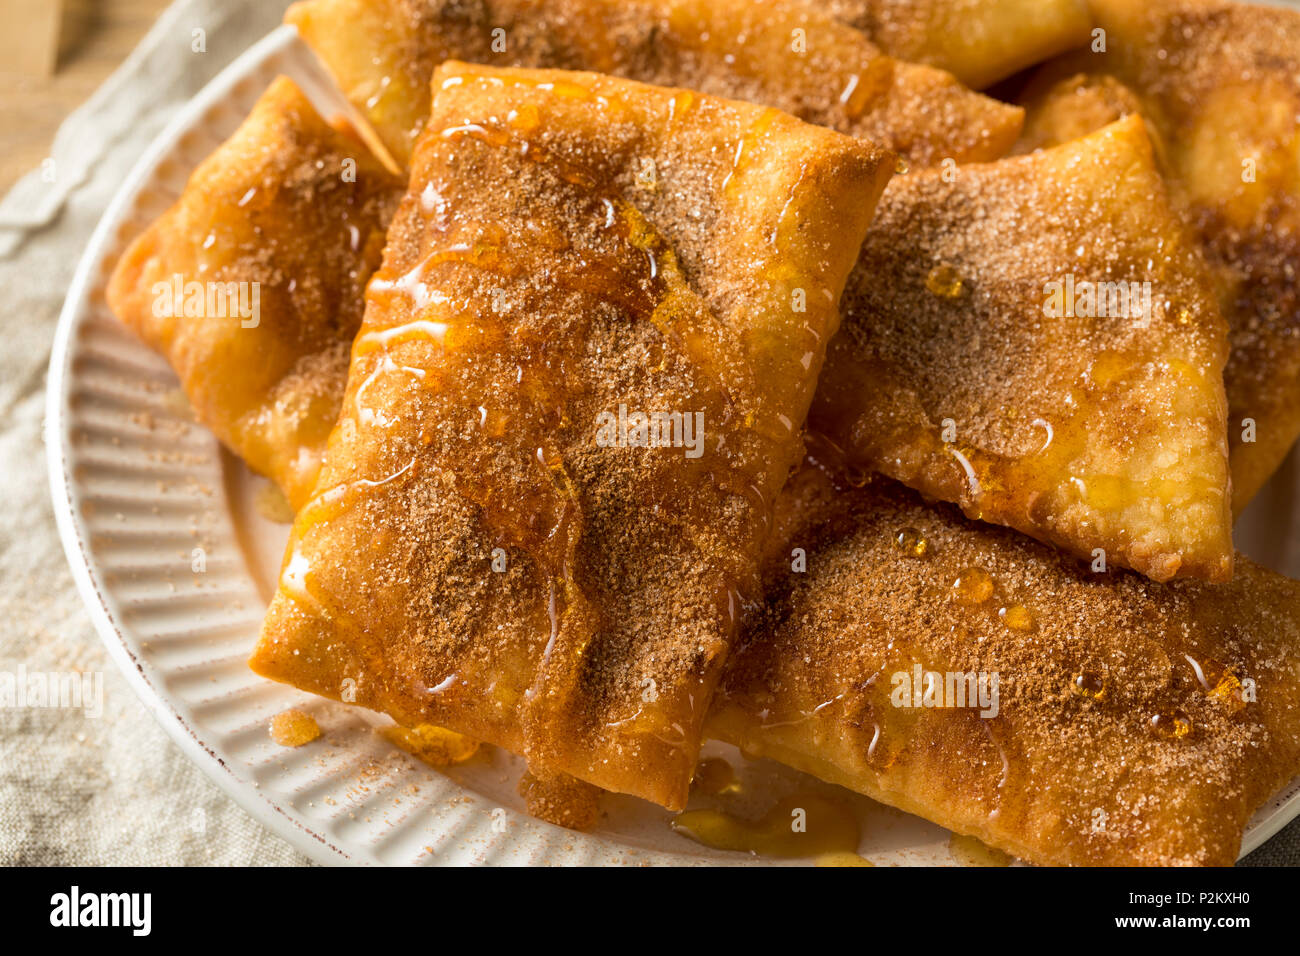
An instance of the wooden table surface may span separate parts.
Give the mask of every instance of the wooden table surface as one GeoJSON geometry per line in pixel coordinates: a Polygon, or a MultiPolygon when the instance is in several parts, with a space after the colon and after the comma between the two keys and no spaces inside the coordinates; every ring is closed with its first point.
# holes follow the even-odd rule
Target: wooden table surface
{"type": "MultiPolygon", "coordinates": [[[[170,0],[63,0],[65,8],[56,71],[50,78],[0,72],[0,196],[24,174],[37,167],[48,154],[54,136],[64,117],[88,98],[134,48],[170,0]]],[[[0,29],[18,29],[18,25],[0,22],[0,29]]],[[[41,4],[47,0],[30,0],[41,4]]]]}

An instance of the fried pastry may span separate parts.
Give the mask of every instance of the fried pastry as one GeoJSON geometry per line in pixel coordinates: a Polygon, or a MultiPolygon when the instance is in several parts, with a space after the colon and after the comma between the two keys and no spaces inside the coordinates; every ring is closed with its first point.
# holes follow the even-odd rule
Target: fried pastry
{"type": "Polygon", "coordinates": [[[234,136],[197,168],[176,204],[132,243],[116,267],[106,294],[114,313],[173,365],[198,419],[255,470],[276,481],[293,504],[303,504],[313,487],[329,433],[337,419],[347,370],[349,344],[360,323],[365,284],[379,264],[386,227],[404,188],[350,135],[327,124],[289,78],[280,78],[270,87],[234,136]]]}
{"type": "Polygon", "coordinates": [[[958,503],[969,516],[1013,527],[1089,560],[1131,567],[1159,581],[1185,575],[1223,581],[1230,575],[1232,553],[1222,371],[1226,354],[1225,330],[1199,250],[1170,207],[1141,121],[1134,116],[1078,141],[1031,155],[960,168],[954,178],[934,169],[898,178],[888,188],[845,293],[843,328],[831,345],[809,425],[833,440],[856,466],[882,472],[934,498],[958,503]]]}
{"type": "Polygon", "coordinates": [[[864,32],[890,56],[943,69],[971,88],[982,89],[1023,69],[1087,43],[1092,23],[1085,0],[829,0],[828,13],[864,32]]]}
{"type": "Polygon", "coordinates": [[[366,114],[398,162],[404,162],[429,110],[428,79],[435,65],[451,57],[490,65],[594,70],[648,83],[682,87],[779,108],[802,119],[866,138],[900,153],[915,165],[932,166],[949,157],[960,163],[1001,157],[1015,140],[1022,118],[1018,110],[967,90],[943,71],[893,60],[860,33],[795,0],[522,0],[310,0],[292,6],[286,17],[331,70],[345,93],[366,114]]]}
{"type": "Polygon", "coordinates": [[[525,754],[538,780],[563,774],[679,808],[685,800],[707,704],[745,602],[757,597],[756,572],[773,498],[802,454],[801,428],[828,340],[838,323],[837,300],[879,195],[897,160],[892,153],[770,109],[593,74],[491,68],[450,62],[434,72],[431,117],[413,153],[410,186],[390,229],[383,265],[368,287],[365,318],[353,348],[346,396],[314,497],[297,515],[279,584],[251,664],[260,674],[389,713],[402,725],[435,724],[525,754]]]}
{"type": "MultiPolygon", "coordinates": [[[[1300,273],[1295,266],[1300,254],[1300,12],[1212,0],[1167,0],[1138,4],[1113,0],[1093,0],[1097,22],[1107,31],[1107,51],[1067,57],[1045,68],[1027,93],[1039,117],[1073,109],[1079,121],[1077,89],[1095,101],[1099,75],[1129,87],[1143,114],[1160,134],[1174,200],[1200,239],[1215,276],[1222,311],[1229,325],[1231,352],[1224,378],[1229,404],[1234,509],[1239,513],[1280,463],[1300,432],[1300,273]]],[[[1134,103],[1112,99],[1110,118],[1133,109],[1134,103]]],[[[1038,128],[1054,121],[1038,119],[1038,128]]]]}
{"type": "Polygon", "coordinates": [[[1300,586],[1239,557],[1231,584],[1155,583],[1127,572],[1092,573],[1058,552],[1004,529],[966,520],[947,505],[925,505],[917,494],[878,476],[854,489],[810,466],[791,480],[776,509],[784,547],[774,554],[767,573],[770,607],[748,627],[729,660],[708,721],[708,734],[855,790],[1035,863],[1057,865],[1231,865],[1239,851],[1243,828],[1254,810],[1300,771],[1300,586]],[[799,548],[807,571],[792,571],[791,552],[799,548]]]}
{"type": "MultiPolygon", "coordinates": [[[[1026,122],[1020,138],[1012,152],[1019,155],[1067,143],[1084,137],[1106,126],[1132,115],[1143,115],[1143,107],[1136,93],[1116,78],[1105,74],[1078,73],[1049,83],[1031,83],[1029,91],[1025,92],[1026,122]]],[[[1157,129],[1148,122],[1147,127],[1160,163],[1164,164],[1163,142],[1157,129]]]]}

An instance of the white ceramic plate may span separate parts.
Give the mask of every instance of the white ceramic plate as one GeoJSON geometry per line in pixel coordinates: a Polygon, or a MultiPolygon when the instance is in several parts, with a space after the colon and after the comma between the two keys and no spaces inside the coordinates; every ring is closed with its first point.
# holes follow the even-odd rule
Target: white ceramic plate
{"type": "MultiPolygon", "coordinates": [[[[142,699],[185,752],[246,810],[301,851],[324,863],[755,863],[747,855],[709,850],[670,831],[668,813],[631,797],[609,796],[597,832],[577,835],[524,815],[515,786],[521,768],[515,758],[494,750],[441,774],[403,754],[373,730],[384,718],[316,698],[256,677],[245,665],[274,583],[288,528],[262,519],[254,501],[263,483],[187,416],[172,371],[112,317],[103,298],[107,275],[128,241],[174,201],[193,168],[232,132],[276,74],[290,74],[328,116],[348,108],[292,30],[282,27],[245,53],[199,94],[165,130],[123,184],[91,239],[68,294],[55,341],[48,385],[47,443],[52,491],[59,529],[76,581],[102,638],[142,699]],[[291,706],[309,711],[325,730],[323,740],[295,750],[276,746],[267,736],[270,718],[291,706]]],[[[864,836],[859,852],[877,864],[951,864],[946,830],[767,762],[750,763],[712,743],[705,751],[733,757],[745,787],[762,804],[796,789],[835,793],[861,816],[864,836]]],[[[1289,465],[1242,521],[1244,549],[1291,576],[1300,576],[1300,535],[1295,534],[1297,469],[1289,465]]],[[[1243,849],[1252,850],[1300,811],[1299,779],[1251,822],[1243,849]]]]}

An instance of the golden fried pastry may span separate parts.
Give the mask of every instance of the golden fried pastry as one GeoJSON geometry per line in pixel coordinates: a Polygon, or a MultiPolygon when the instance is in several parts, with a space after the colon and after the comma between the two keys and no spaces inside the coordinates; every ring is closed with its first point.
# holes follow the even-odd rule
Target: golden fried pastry
{"type": "Polygon", "coordinates": [[[199,420],[254,469],[277,482],[294,505],[304,503],[313,487],[329,432],[337,419],[347,368],[349,343],[360,323],[365,284],[379,264],[386,227],[403,188],[353,137],[326,124],[290,79],[280,78],[268,89],[235,135],[196,169],[177,203],[133,242],[115,269],[106,294],[115,313],[172,364],[199,420]]]}
{"type": "MultiPolygon", "coordinates": [[[[1145,3],[1093,0],[1097,21],[1107,32],[1107,52],[1078,54],[1046,67],[1027,93],[1040,116],[1073,109],[1070,91],[1089,84],[1072,74],[1109,75],[1130,88],[1163,142],[1173,198],[1200,239],[1215,275],[1222,311],[1229,325],[1231,353],[1225,375],[1230,414],[1234,510],[1240,512],[1279,464],[1300,431],[1300,223],[1300,12],[1213,0],[1157,0],[1145,3]]],[[[1134,104],[1115,100],[1109,118],[1134,109],[1134,104]]],[[[1054,121],[1038,119],[1037,127],[1054,121]]]]}
{"type": "Polygon", "coordinates": [[[1031,65],[1087,43],[1092,25],[1085,0],[829,0],[828,11],[835,17],[863,31],[889,55],[902,60],[926,64],[948,71],[967,86],[980,90],[1031,65]]]}
{"type": "MultiPolygon", "coordinates": [[[[1077,73],[1071,76],[1044,84],[1031,83],[1029,92],[1025,93],[1026,123],[1013,152],[1018,155],[1071,142],[1131,115],[1143,115],[1143,108],[1137,94],[1114,77],[1104,74],[1077,73]]],[[[1156,150],[1157,159],[1163,164],[1163,144],[1158,131],[1148,122],[1148,133],[1156,150]]]]}
{"type": "Polygon", "coordinates": [[[1230,576],[1232,555],[1222,370],[1226,355],[1225,331],[1200,253],[1170,208],[1141,119],[1132,117],[1075,142],[1036,154],[960,168],[954,177],[932,169],[896,179],[886,192],[844,296],[844,325],[831,347],[810,419],[811,427],[832,439],[856,466],[882,472],[932,497],[957,503],[970,516],[1013,527],[1091,561],[1134,568],[1159,581],[1185,575],[1221,581],[1230,576]]]}
{"type": "Polygon", "coordinates": [[[827,342],[838,322],[836,302],[896,156],[884,150],[765,108],[593,74],[499,69],[450,62],[434,72],[431,117],[412,155],[410,188],[391,226],[383,265],[368,287],[365,318],[353,349],[346,396],[313,500],[300,511],[252,667],[261,674],[391,714],[402,725],[432,723],[525,754],[538,780],[563,774],[679,808],[685,800],[706,708],[744,604],[757,595],[755,576],[772,500],[802,453],[801,429],[827,342]]]}
{"type": "Polygon", "coordinates": [[[749,627],[730,657],[709,717],[708,734],[853,789],[1035,863],[1079,865],[1232,864],[1250,814],[1300,770],[1300,585],[1239,558],[1231,584],[1157,584],[1126,572],[1093,573],[1065,556],[1008,530],[962,519],[949,505],[926,506],[916,494],[877,476],[858,488],[834,487],[825,473],[809,466],[790,481],[777,507],[784,548],[768,565],[769,609],[749,627]],[[792,552],[804,558],[806,572],[792,571],[792,552]]]}
{"type": "Polygon", "coordinates": [[[329,67],[350,99],[366,114],[397,160],[404,163],[429,111],[428,79],[435,65],[450,57],[493,65],[593,70],[650,83],[682,87],[779,108],[800,118],[871,140],[898,152],[915,164],[928,166],[950,157],[959,163],[1003,156],[1017,137],[1022,116],[1018,110],[967,90],[944,72],[887,58],[862,34],[795,0],[480,0],[471,5],[451,0],[311,0],[291,6],[286,18],[329,67]]]}

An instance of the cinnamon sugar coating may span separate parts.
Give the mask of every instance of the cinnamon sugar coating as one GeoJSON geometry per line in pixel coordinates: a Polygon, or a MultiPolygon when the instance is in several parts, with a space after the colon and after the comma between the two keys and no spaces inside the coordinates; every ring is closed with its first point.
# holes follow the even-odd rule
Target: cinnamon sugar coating
{"type": "Polygon", "coordinates": [[[864,34],[827,16],[816,5],[788,0],[473,0],[311,0],[293,5],[286,16],[329,67],[348,96],[365,112],[399,162],[404,162],[429,110],[428,80],[436,64],[451,58],[499,66],[592,70],[659,85],[681,87],[778,108],[804,120],[867,139],[898,152],[914,165],[929,166],[949,157],[961,163],[1003,156],[1017,137],[1022,117],[1018,109],[969,91],[946,72],[886,57],[864,34]]]}
{"type": "Polygon", "coordinates": [[[911,491],[878,476],[855,488],[809,465],[790,482],[778,505],[779,541],[767,566],[768,607],[748,628],[729,661],[707,725],[709,734],[840,784],[1033,862],[1055,865],[1230,865],[1250,814],[1300,769],[1300,585],[1241,558],[1229,585],[1179,582],[1161,585],[1125,571],[1095,572],[1015,532],[964,519],[948,505],[926,505],[911,491]],[[910,680],[918,671],[939,675],[929,704],[910,680]],[[790,552],[805,549],[807,571],[792,572],[790,552]]]}
{"type": "Polygon", "coordinates": [[[178,375],[197,418],[255,470],[276,481],[293,504],[302,505],[313,486],[330,429],[337,418],[347,369],[348,345],[360,324],[365,284],[379,264],[385,231],[403,188],[355,138],[326,124],[290,79],[280,78],[271,85],[236,133],[196,169],[175,205],[133,242],[116,267],[107,289],[108,302],[120,319],[166,357],[178,375]]]}
{"type": "Polygon", "coordinates": [[[1220,580],[1230,576],[1232,555],[1222,372],[1226,355],[1225,330],[1201,253],[1172,210],[1140,118],[1132,117],[1079,140],[1028,156],[899,177],[888,187],[844,296],[844,327],[831,345],[811,417],[811,426],[833,439],[858,466],[882,472],[932,497],[957,503],[971,517],[1008,525],[1084,558],[1134,568],[1160,581],[1184,575],[1220,580]]]}
{"type": "MultiPolygon", "coordinates": [[[[1300,240],[1300,11],[1217,0],[1161,0],[1139,4],[1110,0],[1094,0],[1092,9],[1108,37],[1107,52],[1070,55],[1042,68],[1026,95],[1037,117],[1073,113],[1075,130],[1086,119],[1081,110],[1080,88],[1124,84],[1131,94],[1109,99],[1109,113],[1093,108],[1095,119],[1105,122],[1138,108],[1157,134],[1174,202],[1197,236],[1214,273],[1218,298],[1230,331],[1231,354],[1224,374],[1229,408],[1234,510],[1239,513],[1282,461],[1300,430],[1300,240]]],[[[1038,118],[1036,127],[1054,121],[1038,118]]]]}
{"type": "Polygon", "coordinates": [[[905,61],[927,64],[949,72],[972,89],[982,89],[1025,68],[1072,49],[1087,45],[1092,24],[1086,0],[829,0],[824,8],[834,17],[864,32],[889,55],[905,61]]]}
{"type": "Polygon", "coordinates": [[[765,108],[591,74],[497,69],[448,63],[435,74],[432,118],[413,155],[411,186],[391,226],[383,266],[368,287],[366,317],[354,345],[348,390],[314,499],[297,515],[280,583],[252,663],[258,672],[334,698],[353,680],[357,703],[388,712],[401,724],[433,723],[524,754],[540,777],[562,773],[674,807],[685,801],[707,703],[753,582],[771,502],[803,450],[800,429],[837,315],[835,303],[895,157],[880,149],[765,108]],[[600,430],[632,413],[676,415],[677,441],[649,445],[600,430]]]}

